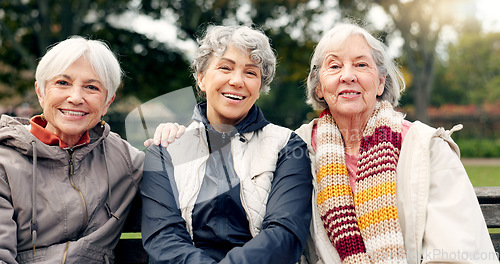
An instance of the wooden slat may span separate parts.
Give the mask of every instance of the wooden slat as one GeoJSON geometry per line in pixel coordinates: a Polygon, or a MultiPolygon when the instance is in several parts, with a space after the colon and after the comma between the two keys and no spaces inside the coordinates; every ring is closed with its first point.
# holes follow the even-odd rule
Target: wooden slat
{"type": "Polygon", "coordinates": [[[483,214],[486,223],[489,228],[500,228],[500,204],[480,204],[483,214]]]}
{"type": "MultiPolygon", "coordinates": [[[[148,264],[148,258],[147,254],[143,248],[141,239],[120,239],[114,251],[115,253],[115,264],[148,264]]],[[[131,232],[141,232],[142,206],[141,197],[138,192],[132,202],[131,208],[127,218],[124,225],[123,231],[124,233],[131,232]]]]}
{"type": "Polygon", "coordinates": [[[474,188],[475,192],[480,204],[490,203],[499,204],[500,202],[500,187],[476,187],[474,188]]]}
{"type": "Polygon", "coordinates": [[[115,264],[148,264],[148,258],[147,254],[143,248],[141,239],[121,239],[115,249],[115,264]]]}
{"type": "Polygon", "coordinates": [[[490,236],[492,240],[495,251],[495,252],[500,253],[500,233],[490,233],[490,236]]]}
{"type": "Polygon", "coordinates": [[[141,230],[142,208],[142,202],[141,197],[139,193],[137,193],[132,202],[130,211],[124,224],[124,227],[122,232],[126,233],[129,232],[140,232],[141,230]]]}
{"type": "MultiPolygon", "coordinates": [[[[500,228],[500,187],[474,187],[475,191],[483,213],[484,218],[486,223],[489,228],[500,228]]],[[[491,238],[496,252],[500,252],[500,233],[490,233],[491,238]]]]}

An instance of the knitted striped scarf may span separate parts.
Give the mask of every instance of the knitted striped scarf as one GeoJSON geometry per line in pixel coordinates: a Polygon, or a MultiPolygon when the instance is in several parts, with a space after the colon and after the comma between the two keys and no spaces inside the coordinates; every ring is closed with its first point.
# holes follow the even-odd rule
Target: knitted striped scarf
{"type": "Polygon", "coordinates": [[[366,125],[361,143],[359,160],[357,164],[358,171],[356,177],[354,195],[350,186],[348,172],[345,161],[345,148],[342,136],[336,123],[329,110],[324,110],[320,115],[317,127],[317,173],[316,178],[318,186],[317,204],[322,221],[331,242],[336,249],[343,263],[406,263],[406,256],[402,234],[398,218],[396,203],[396,169],[402,142],[401,129],[402,115],[396,112],[387,101],[377,102],[374,113],[366,125]]]}

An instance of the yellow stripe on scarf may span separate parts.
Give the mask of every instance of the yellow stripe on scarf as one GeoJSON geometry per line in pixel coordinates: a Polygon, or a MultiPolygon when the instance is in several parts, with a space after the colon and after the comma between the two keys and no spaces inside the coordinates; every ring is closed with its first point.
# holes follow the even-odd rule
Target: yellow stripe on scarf
{"type": "Polygon", "coordinates": [[[328,186],[324,188],[318,193],[317,198],[317,203],[318,205],[323,203],[323,202],[329,198],[348,195],[352,195],[352,191],[350,185],[335,185],[331,186],[328,186]]]}
{"type": "Polygon", "coordinates": [[[394,195],[396,194],[396,183],[394,182],[386,182],[379,185],[371,187],[356,194],[354,199],[355,205],[355,206],[359,206],[359,205],[371,200],[372,200],[378,197],[389,194],[394,195]]]}
{"type": "Polygon", "coordinates": [[[373,224],[381,222],[385,220],[394,219],[398,219],[397,210],[397,208],[392,206],[387,206],[389,207],[384,207],[366,214],[362,216],[358,217],[358,225],[360,229],[361,230],[362,230],[373,224]]]}
{"type": "Polygon", "coordinates": [[[328,175],[348,175],[348,173],[347,168],[345,164],[334,163],[330,163],[320,167],[316,177],[317,182],[320,182],[322,178],[328,175]]]}

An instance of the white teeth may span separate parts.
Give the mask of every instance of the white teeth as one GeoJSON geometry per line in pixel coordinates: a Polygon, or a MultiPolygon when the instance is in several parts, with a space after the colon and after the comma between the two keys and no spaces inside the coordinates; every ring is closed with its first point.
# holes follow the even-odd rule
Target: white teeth
{"type": "Polygon", "coordinates": [[[342,93],[345,95],[355,95],[359,93],[354,92],[349,92],[347,93],[342,93]]]}
{"type": "Polygon", "coordinates": [[[66,115],[82,116],[86,114],[82,112],[80,112],[68,110],[61,110],[62,113],[66,115]]]}
{"type": "Polygon", "coordinates": [[[243,96],[233,95],[235,94],[230,94],[224,93],[226,94],[222,94],[226,97],[232,99],[239,100],[243,100],[244,98],[243,96]]]}

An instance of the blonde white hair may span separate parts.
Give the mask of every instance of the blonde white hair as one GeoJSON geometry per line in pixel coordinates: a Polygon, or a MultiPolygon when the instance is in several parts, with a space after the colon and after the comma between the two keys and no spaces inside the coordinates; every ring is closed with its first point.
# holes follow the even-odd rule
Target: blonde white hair
{"type": "Polygon", "coordinates": [[[46,53],[41,59],[36,69],[35,78],[41,94],[43,98],[46,81],[51,79],[61,74],[73,63],[80,58],[83,57],[89,61],[95,74],[98,76],[107,92],[106,104],[108,103],[115,94],[121,82],[123,73],[117,58],[115,55],[103,41],[97,40],[89,40],[79,36],[73,36],[50,47],[46,53]]]}
{"type": "Polygon", "coordinates": [[[376,98],[379,100],[385,100],[390,102],[393,106],[397,106],[402,92],[405,88],[405,83],[402,74],[391,57],[390,57],[384,44],[371,35],[368,31],[361,27],[350,23],[340,23],[325,33],[314,50],[310,65],[310,71],[307,80],[307,103],[311,105],[315,110],[322,110],[328,108],[326,101],[318,97],[316,90],[320,86],[319,72],[324,59],[327,52],[338,49],[353,35],[358,35],[363,36],[371,48],[373,57],[375,61],[379,74],[385,78],[384,93],[376,98]]]}

